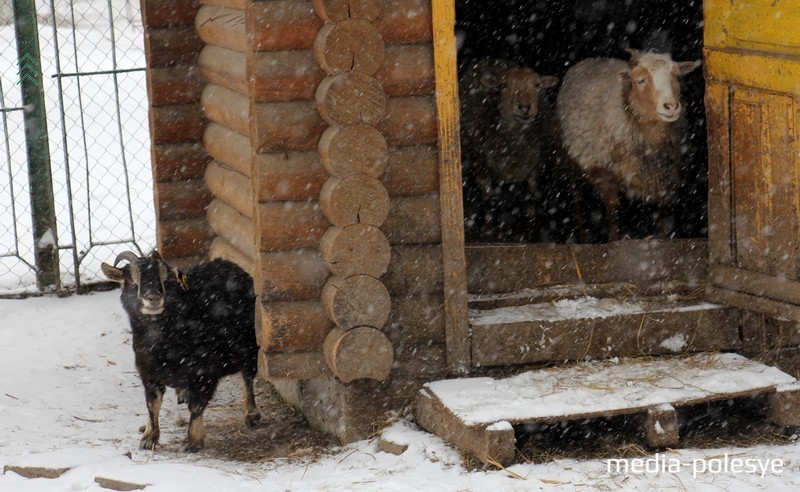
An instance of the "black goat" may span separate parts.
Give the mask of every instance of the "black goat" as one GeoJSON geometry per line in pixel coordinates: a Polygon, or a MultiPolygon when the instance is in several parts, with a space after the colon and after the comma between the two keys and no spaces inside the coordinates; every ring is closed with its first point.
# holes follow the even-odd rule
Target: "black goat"
{"type": "Polygon", "coordinates": [[[252,429],[259,424],[261,416],[256,406],[253,391],[253,381],[257,372],[257,345],[254,326],[254,295],[252,278],[241,268],[230,262],[219,259],[192,267],[185,274],[167,264],[154,250],[150,257],[141,258],[131,252],[120,253],[115,260],[114,266],[102,263],[102,271],[109,279],[122,284],[121,300],[131,325],[136,366],[145,390],[148,418],[140,444],[141,449],[154,449],[160,440],[159,413],[166,385],[177,389],[179,399],[185,400],[191,413],[187,439],[180,451],[195,452],[204,446],[203,412],[214,394],[220,378],[241,371],[244,383],[244,421],[252,429]],[[130,264],[121,268],[115,266],[124,260],[130,264]]]}

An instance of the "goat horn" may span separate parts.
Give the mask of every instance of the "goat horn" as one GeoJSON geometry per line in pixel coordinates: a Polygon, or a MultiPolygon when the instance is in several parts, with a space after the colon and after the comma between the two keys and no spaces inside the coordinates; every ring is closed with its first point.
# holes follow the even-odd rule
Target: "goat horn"
{"type": "Polygon", "coordinates": [[[114,262],[115,267],[121,260],[126,260],[130,263],[134,263],[141,259],[140,257],[134,253],[130,251],[126,251],[117,255],[117,256],[114,262]]]}

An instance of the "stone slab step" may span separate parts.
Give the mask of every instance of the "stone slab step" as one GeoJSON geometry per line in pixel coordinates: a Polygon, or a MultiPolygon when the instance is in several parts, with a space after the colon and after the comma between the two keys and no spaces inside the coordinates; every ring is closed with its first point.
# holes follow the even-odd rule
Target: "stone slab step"
{"type": "Polygon", "coordinates": [[[494,462],[506,466],[513,462],[515,451],[514,425],[561,422],[622,415],[642,414],[648,444],[657,447],[677,445],[679,436],[675,407],[689,406],[711,401],[769,393],[769,420],[780,426],[800,426],[800,382],[777,369],[734,354],[699,354],[686,357],[671,357],[584,362],[570,366],[530,371],[505,379],[496,379],[487,377],[444,380],[428,383],[419,392],[414,413],[421,427],[468,451],[485,463],[494,462]]]}
{"type": "Polygon", "coordinates": [[[692,352],[734,350],[739,348],[739,315],[736,309],[721,305],[702,302],[678,295],[650,297],[621,297],[599,298],[588,296],[492,309],[470,309],[469,316],[472,338],[472,364],[476,367],[582,360],[588,357],[600,358],[674,354],[692,352]]]}

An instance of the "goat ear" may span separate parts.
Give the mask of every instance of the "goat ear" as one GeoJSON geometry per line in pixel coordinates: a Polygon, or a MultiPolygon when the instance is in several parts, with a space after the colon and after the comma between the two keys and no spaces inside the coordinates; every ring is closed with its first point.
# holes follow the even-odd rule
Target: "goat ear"
{"type": "Polygon", "coordinates": [[[120,283],[124,283],[125,279],[124,272],[121,268],[117,268],[104,262],[101,265],[101,269],[108,279],[112,281],[120,283]]]}
{"type": "Polygon", "coordinates": [[[487,72],[482,73],[480,79],[481,85],[489,89],[493,89],[498,86],[500,82],[500,78],[495,74],[487,71],[487,72]]]}
{"type": "Polygon", "coordinates": [[[701,60],[695,60],[697,61],[678,62],[679,70],[679,75],[685,75],[693,71],[701,65],[701,60]]]}
{"type": "Polygon", "coordinates": [[[555,76],[539,76],[539,88],[550,88],[555,86],[559,83],[559,78],[555,76]]]}
{"type": "Polygon", "coordinates": [[[151,253],[151,258],[158,260],[161,260],[162,258],[162,257],[158,251],[154,249],[151,253]]]}
{"type": "Polygon", "coordinates": [[[188,277],[182,272],[176,268],[172,267],[172,273],[175,277],[184,291],[189,291],[188,277]]]}

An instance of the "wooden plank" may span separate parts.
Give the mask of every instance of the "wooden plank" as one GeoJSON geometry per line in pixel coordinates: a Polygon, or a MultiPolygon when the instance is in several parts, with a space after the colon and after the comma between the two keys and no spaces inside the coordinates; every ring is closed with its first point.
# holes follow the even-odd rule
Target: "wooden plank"
{"type": "Polygon", "coordinates": [[[145,31],[145,43],[148,60],[147,65],[149,69],[184,64],[194,64],[203,45],[195,30],[194,26],[180,26],[176,27],[148,27],[145,31]]]}
{"type": "Polygon", "coordinates": [[[249,84],[247,76],[247,53],[207,44],[200,52],[197,63],[200,71],[205,79],[211,84],[220,86],[247,96],[249,89],[249,84]]]}
{"type": "MultiPolygon", "coordinates": [[[[416,245],[412,246],[393,246],[391,260],[388,271],[382,279],[393,298],[430,294],[441,294],[444,290],[444,279],[442,263],[442,248],[438,245],[416,245]]],[[[463,298],[466,304],[466,293],[463,298]]]]}
{"type": "Polygon", "coordinates": [[[391,198],[388,215],[382,227],[390,244],[439,244],[442,238],[441,229],[441,219],[438,194],[432,195],[412,196],[391,198]]]}
{"type": "Polygon", "coordinates": [[[159,220],[173,220],[205,217],[206,209],[212,198],[203,180],[198,180],[155,183],[157,210],[159,220]]]}
{"type": "Polygon", "coordinates": [[[277,352],[313,352],[321,349],[327,335],[334,326],[325,313],[319,301],[305,301],[303,302],[278,302],[258,303],[256,318],[256,331],[261,349],[268,353],[277,352]]]}
{"type": "Polygon", "coordinates": [[[727,266],[718,265],[709,268],[709,280],[713,285],[723,288],[747,293],[751,295],[794,304],[800,304],[800,282],[783,279],[778,279],[770,275],[727,266]]]}
{"type": "Polygon", "coordinates": [[[143,25],[149,27],[161,27],[181,25],[192,25],[196,13],[200,6],[200,0],[143,0],[141,3],[141,13],[143,25]]]}
{"type": "Polygon", "coordinates": [[[202,5],[218,6],[241,10],[246,10],[248,6],[251,2],[251,0],[201,0],[202,5]]]}
{"type": "Polygon", "coordinates": [[[475,367],[585,359],[589,357],[601,358],[739,349],[740,345],[738,325],[738,312],[734,309],[712,304],[699,304],[685,301],[671,302],[655,299],[643,299],[635,301],[623,301],[587,298],[483,311],[471,311],[470,318],[472,333],[472,360],[475,367]]]}
{"type": "Polygon", "coordinates": [[[628,240],[599,245],[514,244],[492,245],[468,245],[466,251],[469,277],[469,290],[471,294],[509,292],[514,292],[521,289],[563,284],[601,284],[615,282],[639,284],[663,281],[675,281],[699,284],[707,278],[707,246],[705,240],[677,239],[668,241],[650,240],[628,240]]]}
{"type": "Polygon", "coordinates": [[[152,68],[149,73],[149,83],[150,89],[149,96],[151,105],[156,106],[191,103],[199,102],[201,93],[205,83],[196,65],[175,65],[173,66],[152,68]]]}
{"type": "Polygon", "coordinates": [[[211,157],[219,163],[249,178],[251,174],[251,160],[252,162],[250,143],[249,139],[245,136],[218,123],[212,122],[206,127],[203,138],[203,143],[211,157]]]}
{"type": "Polygon", "coordinates": [[[792,385],[786,385],[778,388],[776,392],[770,394],[768,410],[768,419],[776,425],[784,427],[795,427],[800,425],[800,384],[796,383],[792,385]]]}
{"type": "Polygon", "coordinates": [[[706,87],[706,116],[708,132],[708,181],[709,185],[708,212],[708,246],[709,264],[732,264],[733,258],[732,225],[731,221],[732,205],[731,159],[730,150],[730,103],[729,86],[709,81],[706,87]]]}
{"type": "Polygon", "coordinates": [[[679,434],[678,417],[675,408],[671,405],[667,404],[663,404],[647,410],[645,418],[645,439],[648,446],[657,448],[662,447],[676,447],[679,443],[679,434]]]}
{"type": "MultiPolygon", "coordinates": [[[[393,306],[387,326],[387,335],[395,346],[406,347],[412,352],[416,352],[418,348],[435,344],[443,347],[445,342],[445,331],[444,302],[442,293],[410,297],[393,297],[392,302],[393,306]]],[[[445,368],[444,357],[442,358],[442,367],[445,368]]]]}
{"type": "Polygon", "coordinates": [[[800,322],[800,306],[780,301],[773,300],[768,298],[709,285],[705,291],[705,298],[712,302],[716,302],[754,311],[796,322],[800,322]]]}
{"type": "Polygon", "coordinates": [[[297,352],[285,353],[275,352],[267,353],[259,350],[258,363],[258,371],[260,376],[268,381],[285,379],[296,380],[327,378],[334,378],[332,373],[325,362],[321,352],[297,352]]]}
{"type": "Polygon", "coordinates": [[[164,182],[202,179],[206,166],[210,159],[208,154],[201,143],[197,142],[153,145],[153,156],[154,178],[157,183],[164,182]]]}
{"type": "Polygon", "coordinates": [[[254,226],[250,218],[241,214],[237,210],[218,199],[214,199],[208,206],[208,221],[211,228],[218,236],[224,238],[226,242],[250,258],[255,258],[256,247],[254,243],[254,226]]]}
{"type": "Polygon", "coordinates": [[[150,108],[151,137],[154,145],[170,144],[200,141],[207,123],[203,115],[202,110],[199,104],[185,104],[154,107],[150,108]]]}
{"type": "Polygon", "coordinates": [[[800,76],[800,62],[796,56],[776,56],[762,51],[749,53],[730,49],[705,49],[705,63],[707,79],[743,88],[747,87],[766,89],[776,93],[795,95],[800,95],[800,90],[796,82],[800,76]]]}
{"type": "Polygon", "coordinates": [[[315,12],[310,1],[282,0],[272,0],[267,2],[251,2],[248,18],[250,25],[247,32],[252,34],[252,46],[254,51],[275,51],[311,49],[317,34],[323,25],[323,21],[315,12]]]}
{"type": "Polygon", "coordinates": [[[253,276],[254,260],[221,237],[216,237],[212,242],[209,251],[209,259],[221,258],[232,262],[236,264],[253,276]]]}
{"type": "Polygon", "coordinates": [[[235,131],[244,136],[250,136],[250,115],[249,98],[245,95],[240,94],[228,89],[214,85],[207,85],[204,89],[201,96],[201,104],[206,117],[210,120],[235,131]]]}
{"type": "Polygon", "coordinates": [[[202,41],[208,44],[242,52],[248,51],[248,43],[245,28],[245,13],[240,10],[225,7],[204,5],[198,10],[195,20],[195,25],[198,35],[202,41]]]}
{"type": "Polygon", "coordinates": [[[214,235],[205,218],[187,220],[157,221],[158,251],[167,259],[198,256],[207,254],[209,247],[214,235]]]}
{"type": "Polygon", "coordinates": [[[238,212],[248,218],[252,218],[254,206],[250,184],[250,181],[248,177],[212,161],[207,167],[205,174],[205,181],[208,188],[214,196],[226,204],[232,207],[238,212]]]}
{"type": "MultiPolygon", "coordinates": [[[[377,127],[386,138],[388,144],[397,146],[435,144],[440,136],[437,130],[437,109],[441,116],[441,108],[438,109],[432,96],[410,96],[408,97],[392,97],[386,99],[386,118],[375,126],[377,127]]],[[[455,123],[457,129],[457,119],[455,123]]],[[[440,97],[437,101],[441,101],[440,97]]]]}

